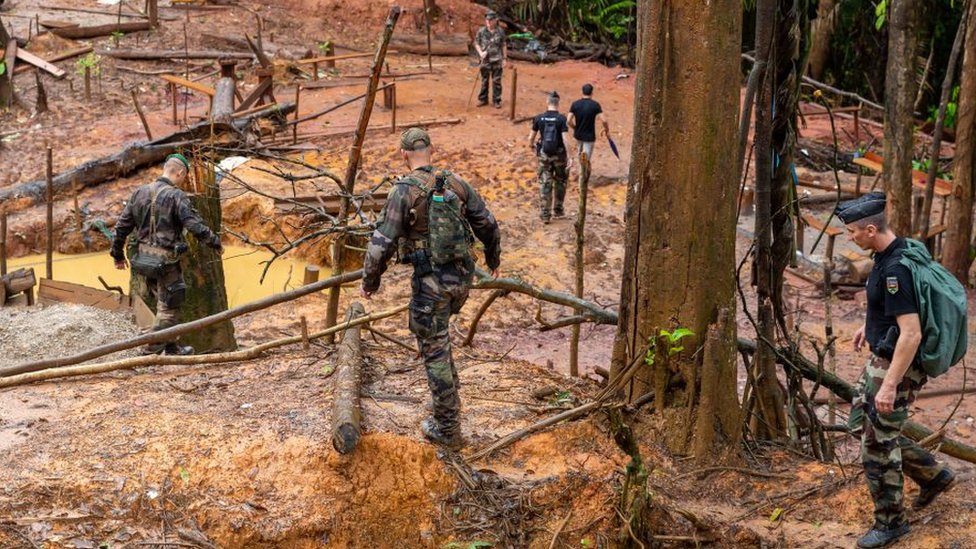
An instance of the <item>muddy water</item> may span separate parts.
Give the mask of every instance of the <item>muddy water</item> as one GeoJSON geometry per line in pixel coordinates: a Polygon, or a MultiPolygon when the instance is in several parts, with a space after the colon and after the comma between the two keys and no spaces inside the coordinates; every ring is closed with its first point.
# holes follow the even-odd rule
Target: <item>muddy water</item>
{"type": "MultiPolygon", "coordinates": [[[[264,268],[263,262],[273,257],[269,252],[238,246],[227,246],[223,258],[227,293],[230,307],[236,306],[299,286],[302,282],[306,263],[281,257],[273,263],[262,284],[260,278],[264,268]]],[[[119,286],[127,291],[129,284],[129,272],[115,269],[111,258],[105,251],[91,254],[73,255],[53,254],[53,279],[80,284],[95,288],[103,288],[97,277],[102,277],[109,286],[119,286]]],[[[24,267],[33,267],[38,278],[45,276],[45,255],[33,255],[8,260],[8,270],[24,267]]]]}

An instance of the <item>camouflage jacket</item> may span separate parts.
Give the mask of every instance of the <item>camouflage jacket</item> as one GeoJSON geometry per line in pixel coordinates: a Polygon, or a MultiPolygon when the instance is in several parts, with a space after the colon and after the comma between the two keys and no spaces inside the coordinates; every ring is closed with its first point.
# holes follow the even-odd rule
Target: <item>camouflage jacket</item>
{"type": "Polygon", "coordinates": [[[168,179],[161,177],[151,184],[144,185],[135,190],[125,207],[115,227],[115,234],[110,253],[113,258],[119,261],[125,259],[124,250],[127,237],[134,232],[137,239],[140,243],[152,244],[170,250],[183,241],[182,231],[186,229],[202,242],[216,248],[220,246],[219,236],[213,233],[205,224],[193,207],[187,195],[181,190],[172,185],[168,179]],[[150,228],[150,209],[153,192],[156,192],[155,211],[155,234],[150,228]]]}
{"type": "Polygon", "coordinates": [[[481,27],[477,33],[475,39],[481,50],[487,53],[485,61],[490,63],[503,61],[503,49],[506,39],[505,33],[500,27],[496,26],[494,31],[490,31],[487,27],[481,27]]]}
{"type": "MultiPolygon", "coordinates": [[[[369,242],[364,262],[363,290],[373,292],[379,288],[381,275],[385,272],[388,261],[396,249],[398,240],[406,238],[408,251],[413,241],[427,238],[426,194],[414,185],[409,184],[410,180],[430,188],[434,183],[433,166],[425,166],[409,173],[395,183],[369,242]]],[[[496,269],[500,263],[500,232],[497,222],[476,190],[453,173],[448,180],[449,187],[463,200],[464,216],[478,240],[484,244],[486,263],[489,269],[496,269]]]]}

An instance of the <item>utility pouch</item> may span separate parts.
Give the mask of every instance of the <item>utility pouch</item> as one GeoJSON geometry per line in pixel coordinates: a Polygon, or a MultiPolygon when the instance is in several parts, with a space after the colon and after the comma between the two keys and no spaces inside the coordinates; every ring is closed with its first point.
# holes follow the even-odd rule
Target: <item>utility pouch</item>
{"type": "Polygon", "coordinates": [[[179,259],[176,253],[161,247],[143,243],[139,243],[137,249],[136,254],[131,258],[130,262],[132,270],[139,274],[148,278],[156,279],[161,277],[166,268],[177,263],[179,259]]]}
{"type": "Polygon", "coordinates": [[[410,262],[414,268],[414,278],[421,278],[430,274],[433,273],[433,266],[426,250],[421,249],[409,254],[410,262]]]}
{"type": "Polygon", "coordinates": [[[890,361],[893,357],[895,349],[900,333],[898,326],[891,326],[886,332],[877,345],[876,354],[880,357],[890,361]]]}

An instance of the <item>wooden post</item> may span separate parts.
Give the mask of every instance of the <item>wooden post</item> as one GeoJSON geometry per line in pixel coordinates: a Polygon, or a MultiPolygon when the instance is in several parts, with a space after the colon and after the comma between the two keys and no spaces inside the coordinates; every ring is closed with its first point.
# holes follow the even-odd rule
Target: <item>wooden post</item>
{"type": "MultiPolygon", "coordinates": [[[[823,287],[825,308],[825,337],[829,342],[833,336],[832,321],[832,283],[833,259],[835,236],[828,235],[823,261],[823,287]]],[[[828,424],[833,425],[836,419],[836,398],[833,392],[829,392],[828,401],[828,424]]],[[[828,371],[832,374],[836,374],[836,342],[828,348],[828,371]]]]}
{"type": "Polygon", "coordinates": [[[432,16],[431,9],[431,0],[424,0],[424,5],[426,28],[426,37],[427,55],[429,72],[433,73],[432,66],[431,39],[431,20],[432,16]]]}
{"type": "Polygon", "coordinates": [[[509,117],[511,121],[515,119],[516,106],[517,90],[517,68],[512,67],[512,79],[510,93],[510,102],[509,109],[510,107],[509,117]]]}
{"type": "Polygon", "coordinates": [[[159,28],[158,11],[158,0],[147,0],[146,5],[146,9],[149,21],[152,28],[159,28]]]}
{"type": "Polygon", "coordinates": [[[855,146],[855,150],[860,149],[860,133],[859,129],[860,125],[859,120],[859,116],[860,108],[859,108],[853,112],[854,121],[855,129],[854,127],[855,146]]]}
{"type": "Polygon", "coordinates": [[[383,99],[383,108],[390,110],[393,108],[392,94],[392,90],[393,84],[384,82],[382,83],[383,99]]]}
{"type": "MultiPolygon", "coordinates": [[[[584,152],[579,155],[580,168],[578,180],[579,186],[579,195],[578,216],[575,224],[576,234],[575,267],[575,296],[582,298],[584,285],[584,255],[585,233],[584,234],[587,201],[588,183],[590,175],[590,164],[587,154],[584,152]]],[[[579,349],[580,325],[577,323],[572,326],[569,360],[570,376],[579,377],[579,349]]],[[[582,313],[578,309],[577,314],[582,313]]]]}
{"type": "Polygon", "coordinates": [[[293,126],[293,143],[297,143],[297,133],[298,125],[297,121],[299,117],[300,93],[302,89],[300,84],[296,86],[295,99],[295,118],[296,122],[293,126]]]}
{"type": "Polygon", "coordinates": [[[91,67],[85,65],[84,72],[84,78],[85,88],[84,86],[85,99],[87,102],[91,102],[91,67]]]}
{"type": "Polygon", "coordinates": [[[300,319],[301,331],[303,347],[307,351],[310,347],[308,325],[307,320],[305,316],[301,316],[300,319]]]}
{"type": "Polygon", "coordinates": [[[80,208],[79,203],[79,189],[75,181],[72,181],[72,193],[75,218],[76,229],[80,235],[81,234],[82,228],[82,220],[80,208]]]}
{"type": "MultiPolygon", "coordinates": [[[[361,109],[353,144],[350,150],[345,176],[343,182],[343,194],[340,201],[339,213],[337,217],[337,228],[344,228],[350,208],[350,198],[354,192],[355,182],[359,169],[362,147],[374,103],[384,59],[397,21],[401,13],[400,6],[392,6],[386,21],[382,38],[379,43],[375,56],[364,102],[361,109]]],[[[342,262],[345,239],[343,234],[340,230],[333,239],[331,253],[332,272],[334,277],[342,273],[342,262]]],[[[326,329],[335,325],[338,311],[340,287],[330,288],[328,305],[326,313],[326,329]]],[[[329,343],[334,342],[334,338],[330,336],[329,343]]]]}
{"type": "MultiPolygon", "coordinates": [[[[332,442],[335,449],[342,454],[348,454],[354,450],[360,437],[362,415],[360,407],[360,373],[362,360],[361,341],[361,324],[345,329],[337,355],[334,382],[332,417],[332,442]]],[[[347,322],[365,314],[363,306],[357,302],[353,302],[346,315],[347,322]]]]}
{"type": "Polygon", "coordinates": [[[7,274],[6,249],[7,223],[7,214],[4,210],[0,215],[0,276],[7,274]]]}
{"type": "Polygon", "coordinates": [[[54,247],[53,235],[53,152],[51,147],[48,147],[46,154],[46,196],[47,200],[46,211],[46,232],[47,236],[46,257],[46,278],[53,281],[53,245],[54,247]]]}
{"type": "Polygon", "coordinates": [[[320,270],[319,266],[313,265],[307,265],[305,269],[303,285],[313,284],[319,280],[320,270]]]}
{"type": "Polygon", "coordinates": [[[235,66],[235,61],[230,59],[220,59],[220,77],[216,83],[214,90],[214,95],[210,97],[210,109],[209,116],[215,122],[229,122],[234,114],[236,89],[235,66]]]}
{"type": "Polygon", "coordinates": [[[331,40],[327,44],[325,51],[325,56],[331,58],[325,61],[325,68],[329,68],[334,69],[336,65],[334,57],[335,55],[335,50],[334,45],[331,40]]]}
{"type": "Polygon", "coordinates": [[[319,78],[319,63],[317,62],[313,62],[313,80],[318,80],[319,78]]]}
{"type": "Polygon", "coordinates": [[[395,80],[391,85],[390,89],[392,97],[391,128],[391,133],[396,133],[397,129],[397,109],[396,86],[395,80]]]}
{"type": "Polygon", "coordinates": [[[178,124],[177,93],[177,88],[175,83],[170,83],[169,87],[172,99],[172,122],[174,126],[178,124]]]}
{"type": "Polygon", "coordinates": [[[132,90],[130,90],[135,109],[139,117],[142,124],[148,140],[152,141],[153,139],[149,125],[142,109],[138,101],[136,90],[134,87],[132,90]]]}

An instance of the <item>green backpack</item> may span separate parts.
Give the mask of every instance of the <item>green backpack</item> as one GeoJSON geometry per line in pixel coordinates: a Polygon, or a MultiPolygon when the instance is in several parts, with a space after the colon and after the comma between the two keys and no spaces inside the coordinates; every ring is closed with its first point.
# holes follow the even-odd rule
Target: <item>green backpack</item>
{"type": "Polygon", "coordinates": [[[468,260],[471,256],[470,248],[473,241],[472,230],[463,215],[461,198],[445,185],[451,173],[440,169],[435,174],[435,184],[432,190],[416,180],[403,181],[418,188],[426,194],[428,223],[428,250],[432,264],[439,265],[468,260]]]}
{"type": "Polygon", "coordinates": [[[962,360],[966,353],[968,344],[967,296],[963,285],[940,264],[934,261],[925,246],[917,240],[907,239],[900,263],[911,271],[919,310],[922,338],[918,353],[926,376],[935,377],[943,374],[952,366],[962,360]]]}

